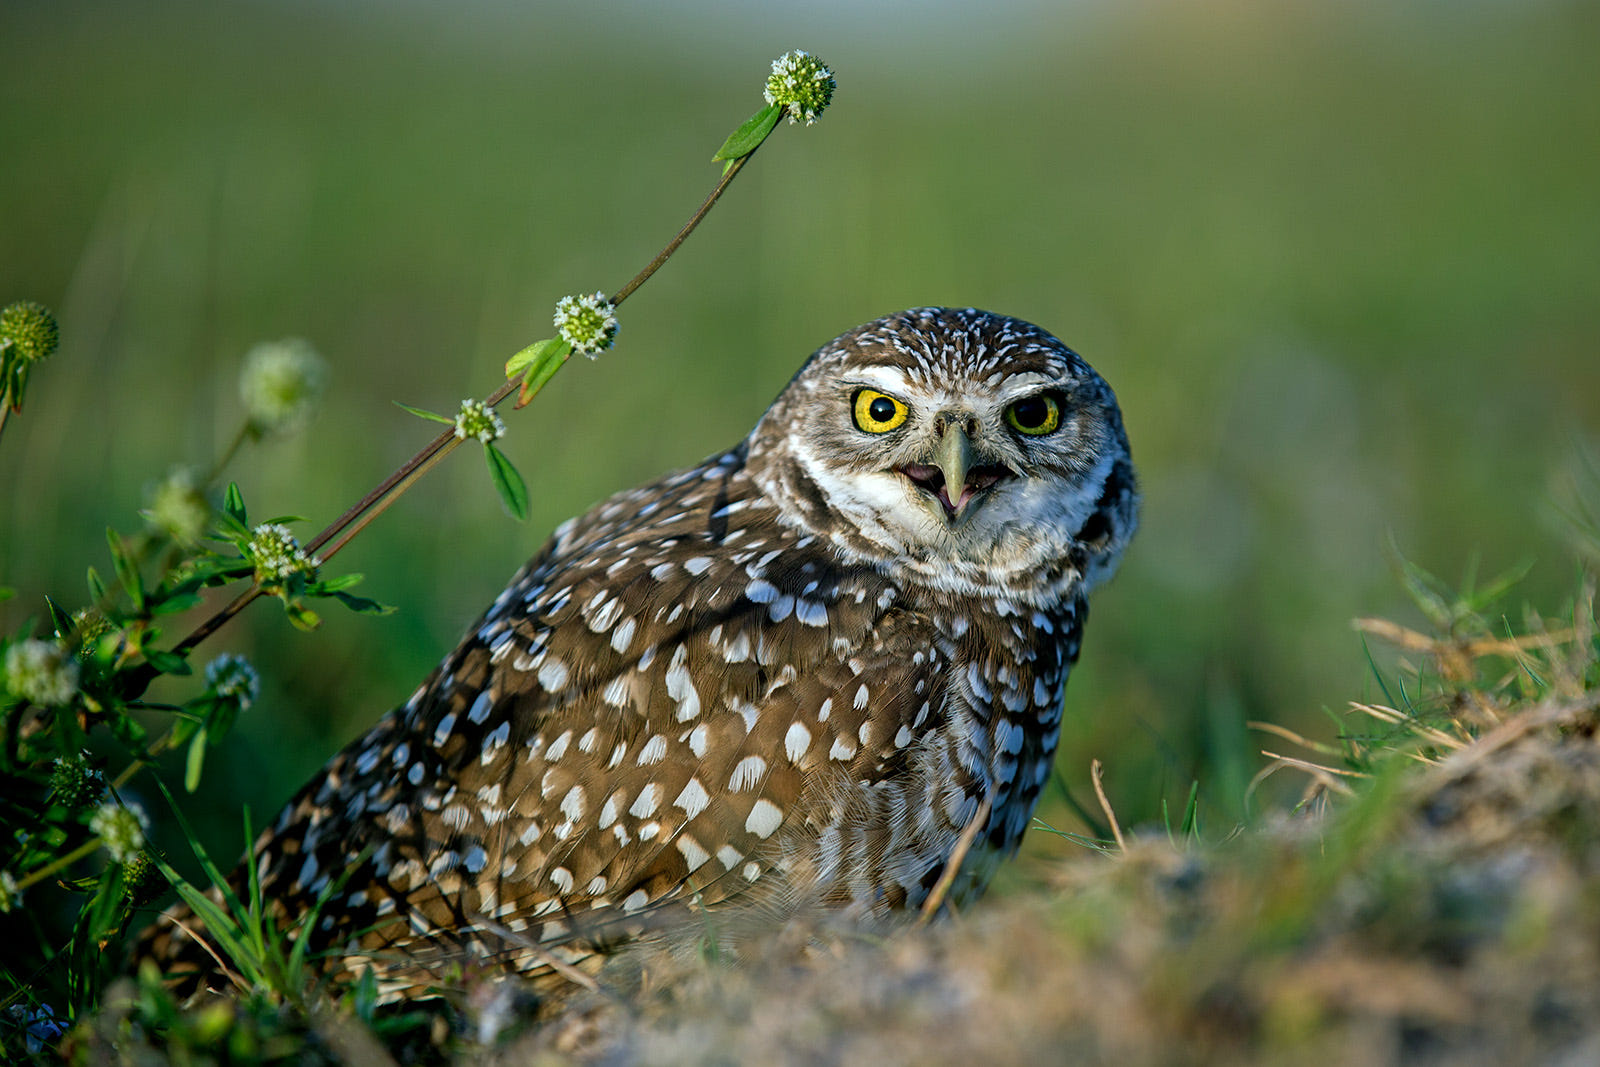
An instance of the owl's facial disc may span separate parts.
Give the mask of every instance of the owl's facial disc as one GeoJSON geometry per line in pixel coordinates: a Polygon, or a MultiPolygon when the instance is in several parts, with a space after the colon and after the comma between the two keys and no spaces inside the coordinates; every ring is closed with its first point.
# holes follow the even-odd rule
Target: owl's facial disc
{"type": "Polygon", "coordinates": [[[936,421],[937,443],[925,461],[901,464],[894,470],[921,490],[920,498],[938,505],[946,522],[954,527],[963,523],[995,486],[1016,475],[1008,466],[990,460],[975,450],[968,432],[967,420],[941,415],[936,421]]]}

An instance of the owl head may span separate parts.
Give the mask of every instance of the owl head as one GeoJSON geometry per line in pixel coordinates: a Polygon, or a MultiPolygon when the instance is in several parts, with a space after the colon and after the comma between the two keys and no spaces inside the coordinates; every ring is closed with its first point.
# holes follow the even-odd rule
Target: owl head
{"type": "Polygon", "coordinates": [[[1111,388],[1084,360],[1054,337],[1030,323],[974,309],[920,308],[894,314],[849,331],[812,354],[750,435],[749,466],[790,523],[831,542],[848,557],[910,568],[929,584],[955,592],[1023,595],[1030,599],[1061,595],[1070,584],[1085,590],[1111,574],[1136,523],[1137,491],[1121,415],[1111,388]]]}

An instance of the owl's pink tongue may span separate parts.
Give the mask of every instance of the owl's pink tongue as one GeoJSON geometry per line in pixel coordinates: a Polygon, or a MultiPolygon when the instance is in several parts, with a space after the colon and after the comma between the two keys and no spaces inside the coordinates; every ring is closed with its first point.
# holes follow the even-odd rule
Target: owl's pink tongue
{"type": "Polygon", "coordinates": [[[906,464],[898,470],[920,488],[934,496],[940,503],[949,519],[954,519],[964,514],[973,498],[1013,474],[1010,470],[1002,466],[983,464],[967,470],[964,484],[958,488],[953,499],[943,469],[932,464],[906,464]]]}

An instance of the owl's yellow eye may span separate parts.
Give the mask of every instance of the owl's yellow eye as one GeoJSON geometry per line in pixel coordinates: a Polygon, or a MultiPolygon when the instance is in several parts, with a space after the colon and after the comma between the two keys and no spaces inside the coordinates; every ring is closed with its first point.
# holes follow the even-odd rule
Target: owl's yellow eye
{"type": "Polygon", "coordinates": [[[853,405],[854,421],[858,428],[869,433],[880,434],[896,429],[906,421],[910,409],[902,402],[889,395],[864,387],[856,392],[853,405]]]}
{"type": "Polygon", "coordinates": [[[1010,405],[1005,412],[1006,421],[1012,427],[1025,435],[1042,436],[1055,431],[1060,425],[1060,403],[1048,392],[1023,398],[1010,405]]]}

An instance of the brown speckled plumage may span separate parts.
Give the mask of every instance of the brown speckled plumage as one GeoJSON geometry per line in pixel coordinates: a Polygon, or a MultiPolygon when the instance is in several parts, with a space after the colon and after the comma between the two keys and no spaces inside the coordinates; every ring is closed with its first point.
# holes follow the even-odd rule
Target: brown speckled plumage
{"type": "MultiPolygon", "coordinates": [[[[669,900],[709,907],[734,897],[782,907],[817,902],[877,910],[919,906],[986,797],[990,811],[954,887],[957,901],[980,892],[996,860],[1016,848],[1054,760],[1066,674],[1077,656],[1089,588],[1112,571],[1134,527],[1137,491],[1113,393],[1077,355],[1029,324],[972,310],[918,309],[865,325],[822,348],[801,370],[744,442],[696,467],[616,495],[559,529],[409,701],[344,750],[292,800],[255,848],[265,894],[286,917],[302,913],[335,882],[312,936],[330,971],[356,972],[370,963],[392,995],[421,989],[468,960],[538,976],[669,900]],[[907,414],[895,430],[868,433],[851,406],[864,389],[895,397],[907,414]],[[1061,424],[1046,434],[1026,434],[1007,421],[1020,399],[1049,394],[1061,424]],[[946,476],[964,478],[969,492],[950,492],[946,476]]],[[[207,965],[186,936],[160,935],[147,951],[168,966],[207,965]]]]}

